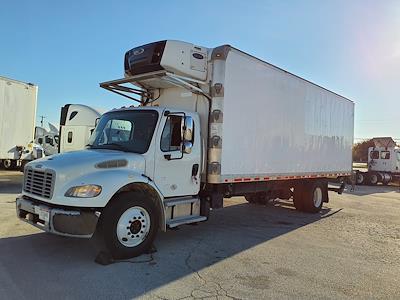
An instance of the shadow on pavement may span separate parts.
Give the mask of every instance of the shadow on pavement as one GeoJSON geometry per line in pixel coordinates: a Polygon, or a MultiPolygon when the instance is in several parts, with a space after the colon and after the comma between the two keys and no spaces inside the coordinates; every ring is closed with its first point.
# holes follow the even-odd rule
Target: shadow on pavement
{"type": "Polygon", "coordinates": [[[22,188],[23,178],[23,173],[18,171],[0,171],[0,194],[5,194],[20,193],[22,188]]]}
{"type": "MultiPolygon", "coordinates": [[[[254,247],[302,227],[330,216],[335,213],[329,209],[325,209],[319,214],[312,215],[296,212],[289,201],[278,201],[271,205],[261,206],[244,203],[229,206],[221,210],[213,211],[209,221],[195,226],[184,226],[177,230],[164,233],[160,232],[155,243],[158,252],[151,255],[143,255],[134,259],[104,266],[93,263],[97,252],[94,241],[59,237],[44,233],[0,239],[0,294],[7,299],[24,297],[37,298],[133,298],[152,291],[156,293],[156,289],[173,282],[193,273],[197,273],[197,279],[202,279],[197,272],[201,270],[254,247]]],[[[193,283],[201,286],[201,281],[193,283]]]]}
{"type": "Polygon", "coordinates": [[[346,190],[345,188],[344,193],[349,194],[351,194],[355,196],[360,196],[377,194],[388,193],[393,192],[400,193],[400,188],[399,186],[391,185],[386,185],[388,186],[382,185],[370,186],[356,185],[353,192],[350,190],[351,186],[347,185],[346,190]]]}

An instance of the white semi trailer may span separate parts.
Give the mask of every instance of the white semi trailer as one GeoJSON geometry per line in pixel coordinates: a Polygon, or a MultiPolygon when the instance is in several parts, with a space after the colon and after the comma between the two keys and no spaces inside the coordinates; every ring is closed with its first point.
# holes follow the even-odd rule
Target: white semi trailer
{"type": "Polygon", "coordinates": [[[34,134],[36,117],[37,97],[38,86],[3,77],[0,77],[0,160],[3,167],[9,169],[22,165],[31,160],[42,157],[43,153],[43,149],[34,143],[34,134]]]}
{"type": "Polygon", "coordinates": [[[112,110],[102,115],[86,150],[65,153],[29,163],[26,167],[22,194],[17,199],[17,214],[19,218],[46,231],[61,235],[91,237],[96,230],[102,236],[111,255],[116,258],[139,255],[150,247],[159,228],[165,230],[184,224],[208,220],[210,209],[222,208],[224,197],[243,195],[250,202],[262,202],[268,199],[292,197],[297,210],[313,213],[319,212],[324,202],[328,202],[328,179],[351,175],[352,157],[354,105],[352,101],[230,46],[226,45],[210,49],[183,42],[167,40],[136,47],[125,54],[125,78],[99,84],[104,88],[138,101],[141,107],[124,107],[112,110]]]}
{"type": "Polygon", "coordinates": [[[378,137],[373,139],[374,147],[370,147],[368,150],[368,170],[356,170],[356,176],[357,184],[377,185],[379,183],[386,185],[392,182],[400,181],[400,149],[391,137],[378,137]]]}

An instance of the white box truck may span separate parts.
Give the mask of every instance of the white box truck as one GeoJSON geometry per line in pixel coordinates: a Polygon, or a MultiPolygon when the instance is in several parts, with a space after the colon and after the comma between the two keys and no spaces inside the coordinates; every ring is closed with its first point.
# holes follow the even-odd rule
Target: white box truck
{"type": "Polygon", "coordinates": [[[62,235],[91,237],[96,230],[102,236],[110,254],[116,258],[129,257],[141,254],[150,247],[159,228],[166,230],[180,225],[204,221],[209,218],[210,209],[223,208],[223,197],[244,196],[250,202],[260,202],[277,198],[288,199],[292,197],[297,210],[313,213],[319,212],[324,202],[328,201],[328,179],[351,175],[352,157],[354,105],[352,101],[232,47],[227,45],[209,49],[184,42],[167,40],[134,48],[125,54],[125,78],[99,84],[104,88],[138,101],[141,107],[124,107],[112,110],[102,115],[86,150],[65,153],[29,163],[26,167],[22,194],[17,199],[17,214],[19,218],[46,231],[62,235]]]}
{"type": "Polygon", "coordinates": [[[36,117],[37,95],[38,87],[35,85],[3,77],[0,77],[0,160],[4,168],[8,169],[20,166],[33,159],[43,157],[42,149],[33,143],[36,117]]]}

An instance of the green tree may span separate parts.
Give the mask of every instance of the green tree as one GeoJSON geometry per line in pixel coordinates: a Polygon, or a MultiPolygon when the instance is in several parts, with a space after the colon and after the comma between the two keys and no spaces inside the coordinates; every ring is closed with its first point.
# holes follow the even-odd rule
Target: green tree
{"type": "Polygon", "coordinates": [[[370,147],[374,147],[374,144],[372,139],[364,141],[355,144],[354,143],[352,152],[353,156],[353,161],[356,162],[368,162],[368,148],[370,147]]]}

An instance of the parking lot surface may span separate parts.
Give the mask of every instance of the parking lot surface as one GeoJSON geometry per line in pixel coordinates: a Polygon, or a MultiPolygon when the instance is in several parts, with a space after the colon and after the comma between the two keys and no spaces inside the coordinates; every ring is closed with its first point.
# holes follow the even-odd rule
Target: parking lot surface
{"type": "Polygon", "coordinates": [[[156,299],[291,299],[317,298],[330,299],[378,298],[400,299],[400,195],[398,187],[356,187],[356,192],[339,195],[330,192],[330,200],[320,214],[312,215],[295,211],[290,201],[276,201],[265,206],[250,205],[241,197],[226,199],[224,209],[212,211],[210,221],[193,226],[184,226],[176,230],[158,234],[155,243],[156,253],[105,266],[98,265],[94,261],[97,251],[95,241],[60,237],[48,234],[18,220],[15,214],[15,196],[20,192],[22,183],[22,172],[0,171],[0,298],[7,299],[72,299],[76,298],[99,299],[128,299],[133,298],[156,299]]]}

